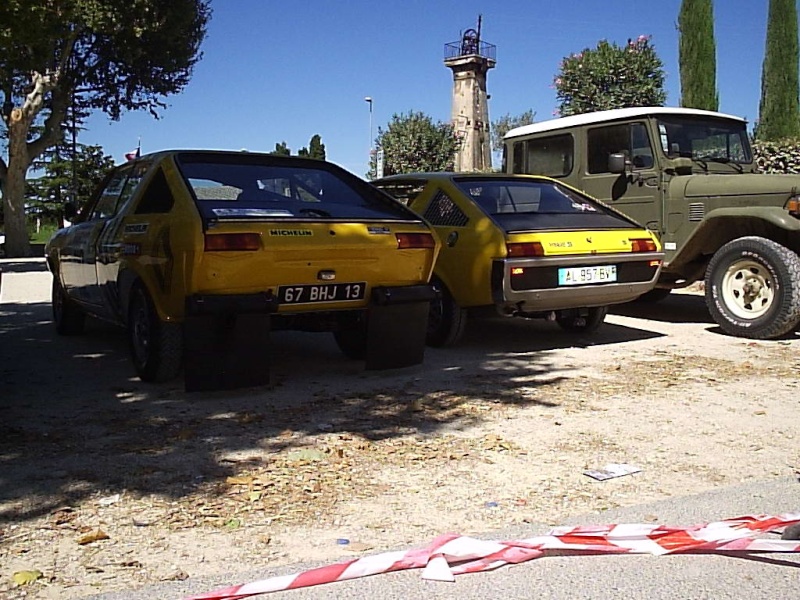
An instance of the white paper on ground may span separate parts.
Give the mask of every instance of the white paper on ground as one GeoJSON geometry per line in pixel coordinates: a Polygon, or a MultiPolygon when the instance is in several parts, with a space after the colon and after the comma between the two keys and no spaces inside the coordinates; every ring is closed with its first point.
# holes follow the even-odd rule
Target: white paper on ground
{"type": "Polygon", "coordinates": [[[633,465],[622,463],[611,463],[606,465],[601,469],[583,471],[583,474],[599,481],[620,477],[639,472],[641,471],[641,469],[633,465]]]}

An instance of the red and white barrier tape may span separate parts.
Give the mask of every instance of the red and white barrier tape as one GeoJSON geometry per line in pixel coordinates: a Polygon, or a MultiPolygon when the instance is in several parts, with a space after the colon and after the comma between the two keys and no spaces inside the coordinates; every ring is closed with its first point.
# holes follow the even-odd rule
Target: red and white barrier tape
{"type": "Polygon", "coordinates": [[[644,554],[754,552],[800,552],[800,542],[793,540],[756,539],[755,536],[800,523],[800,512],[775,516],[746,516],[684,528],[668,527],[660,525],[628,524],[555,528],[546,535],[519,540],[496,542],[455,535],[438,536],[427,548],[385,553],[278,577],[217,590],[189,597],[184,600],[236,600],[270,592],[288,590],[402,570],[423,568],[422,577],[430,580],[453,581],[455,575],[492,570],[505,565],[521,563],[545,555],[547,551],[591,553],[601,554],[614,553],[644,554]]]}

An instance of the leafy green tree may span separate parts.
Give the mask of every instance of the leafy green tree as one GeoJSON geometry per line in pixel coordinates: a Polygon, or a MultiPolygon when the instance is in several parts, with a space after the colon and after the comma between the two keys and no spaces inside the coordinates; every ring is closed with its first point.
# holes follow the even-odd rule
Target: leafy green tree
{"type": "Polygon", "coordinates": [[[560,70],[554,81],[558,104],[557,114],[565,116],[600,110],[640,106],[662,106],[666,100],[663,66],[648,36],[640,36],[635,40],[630,40],[622,47],[602,39],[594,49],[585,48],[582,52],[565,57],[560,66],[560,70]]]}
{"type": "Polygon", "coordinates": [[[35,161],[34,166],[45,173],[42,176],[28,181],[27,204],[49,219],[57,223],[59,227],[63,227],[63,204],[68,201],[75,203],[88,199],[101,180],[114,165],[113,158],[105,154],[101,146],[76,144],[73,152],[72,144],[66,143],[46,152],[40,160],[35,161]]]}
{"type": "Polygon", "coordinates": [[[716,84],[716,48],[714,34],[714,24],[712,0],[683,0],[681,6],[678,19],[679,39],[679,60],[681,91],[681,106],[716,111],[719,105],[716,84]]]}
{"type": "Polygon", "coordinates": [[[326,160],[326,155],[325,146],[321,141],[321,136],[317,134],[311,138],[308,148],[304,147],[298,151],[298,156],[320,160],[326,160]]]}
{"type": "Polygon", "coordinates": [[[166,107],[163,98],[184,89],[201,54],[200,49],[211,13],[209,0],[3,0],[0,4],[0,91],[3,97],[1,114],[8,138],[7,159],[0,158],[0,186],[3,196],[7,255],[30,256],[25,214],[25,177],[33,161],[59,142],[68,107],[74,106],[82,111],[101,110],[115,120],[126,110],[147,110],[155,116],[166,107]],[[30,135],[35,122],[42,125],[41,133],[30,135]]]}
{"type": "Polygon", "coordinates": [[[291,156],[291,151],[288,147],[285,141],[275,144],[275,150],[268,154],[274,155],[283,156],[291,156]]]}
{"type": "MultiPolygon", "coordinates": [[[[379,127],[376,142],[377,147],[383,152],[383,174],[387,175],[423,171],[445,171],[454,169],[455,154],[459,147],[460,142],[451,124],[439,122],[434,123],[430,117],[421,112],[411,111],[407,114],[394,114],[385,131],[379,127]]],[[[377,156],[371,156],[369,179],[375,178],[377,171],[377,156]]]]}
{"type": "Polygon", "coordinates": [[[759,117],[755,130],[755,137],[764,141],[777,141],[781,139],[799,137],[800,131],[798,89],[798,15],[795,0],[770,0],[769,5],[765,55],[763,63],[759,117]]]}
{"type": "Polygon", "coordinates": [[[517,127],[532,124],[535,120],[536,112],[530,109],[519,115],[515,116],[507,114],[500,117],[491,123],[491,137],[492,149],[500,152],[503,148],[503,138],[508,131],[517,127]]]}

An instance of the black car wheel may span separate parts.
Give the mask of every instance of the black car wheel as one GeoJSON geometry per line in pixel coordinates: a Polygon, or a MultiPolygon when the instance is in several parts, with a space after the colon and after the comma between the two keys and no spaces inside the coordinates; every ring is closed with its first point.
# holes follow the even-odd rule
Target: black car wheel
{"type": "Polygon", "coordinates": [[[85,320],[86,316],[83,310],[69,298],[58,280],[58,275],[54,274],[53,278],[51,295],[53,319],[57,332],[61,335],[77,335],[83,333],[85,326],[85,320]]]}
{"type": "Polygon", "coordinates": [[[137,283],[132,290],[129,306],[128,333],[132,359],[137,373],[142,380],[148,382],[158,382],[170,380],[177,376],[182,366],[183,350],[182,327],[177,324],[164,322],[159,319],[149,295],[143,285],[137,283]]]}
{"type": "Polygon", "coordinates": [[[590,334],[597,330],[603,322],[608,311],[608,306],[588,308],[586,314],[582,315],[579,310],[573,310],[563,311],[557,314],[556,320],[559,326],[566,331],[574,333],[590,334]]]}
{"type": "Polygon", "coordinates": [[[467,311],[459,306],[445,285],[439,279],[435,279],[431,282],[439,292],[438,297],[430,302],[430,306],[426,341],[429,346],[436,347],[443,347],[453,345],[461,339],[465,330],[467,317],[467,311]]]}

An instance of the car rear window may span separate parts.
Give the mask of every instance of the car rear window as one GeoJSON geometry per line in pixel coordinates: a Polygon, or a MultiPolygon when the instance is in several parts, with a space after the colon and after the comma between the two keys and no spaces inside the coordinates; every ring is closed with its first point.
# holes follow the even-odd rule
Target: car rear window
{"type": "Polygon", "coordinates": [[[454,182],[461,191],[469,197],[487,214],[492,216],[509,231],[523,226],[551,229],[563,226],[576,227],[636,227],[636,224],[617,212],[604,206],[591,198],[552,181],[496,178],[455,178],[454,182]]]}
{"type": "Polygon", "coordinates": [[[566,214],[607,212],[602,206],[589,198],[553,182],[541,181],[528,181],[497,179],[456,179],[455,183],[463,192],[469,196],[488,214],[521,213],[557,213],[566,214]]]}
{"type": "Polygon", "coordinates": [[[407,209],[346,171],[328,163],[299,158],[276,157],[249,153],[216,155],[199,153],[184,153],[175,158],[187,183],[193,192],[199,209],[203,217],[211,220],[261,218],[357,220],[370,219],[393,219],[416,220],[416,216],[407,209]]]}

